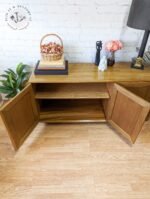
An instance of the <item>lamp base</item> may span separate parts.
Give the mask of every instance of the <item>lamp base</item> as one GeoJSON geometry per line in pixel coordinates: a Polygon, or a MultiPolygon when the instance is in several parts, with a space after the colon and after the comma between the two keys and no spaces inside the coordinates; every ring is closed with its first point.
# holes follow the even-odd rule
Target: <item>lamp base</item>
{"type": "Polygon", "coordinates": [[[144,62],[142,57],[136,57],[138,58],[134,58],[132,59],[131,68],[142,70],[144,70],[144,66],[143,62],[144,62]]]}

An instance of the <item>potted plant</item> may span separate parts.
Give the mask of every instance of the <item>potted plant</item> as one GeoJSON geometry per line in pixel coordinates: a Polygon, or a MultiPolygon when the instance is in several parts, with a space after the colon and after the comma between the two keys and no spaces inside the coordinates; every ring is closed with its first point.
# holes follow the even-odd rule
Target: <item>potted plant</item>
{"type": "Polygon", "coordinates": [[[109,66],[113,66],[115,63],[115,52],[122,49],[123,47],[123,45],[121,41],[117,40],[113,40],[108,42],[107,42],[105,46],[106,50],[108,53],[107,65],[109,66]]]}
{"type": "Polygon", "coordinates": [[[0,107],[1,107],[3,103],[2,96],[0,93],[0,107]]]}
{"type": "Polygon", "coordinates": [[[5,98],[9,99],[17,95],[25,86],[25,85],[29,78],[29,72],[27,72],[27,65],[21,63],[17,66],[16,71],[15,71],[11,69],[10,68],[3,72],[5,73],[1,75],[0,76],[4,79],[0,80],[1,84],[0,89],[0,93],[5,94],[5,98]]]}

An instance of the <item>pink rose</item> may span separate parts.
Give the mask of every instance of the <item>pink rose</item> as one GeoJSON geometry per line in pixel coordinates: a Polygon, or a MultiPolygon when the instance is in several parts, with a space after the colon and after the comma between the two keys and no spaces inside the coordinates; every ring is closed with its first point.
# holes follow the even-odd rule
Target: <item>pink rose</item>
{"type": "Polygon", "coordinates": [[[108,51],[112,51],[113,47],[113,42],[109,41],[111,42],[107,42],[106,45],[106,50],[108,51]]]}
{"type": "Polygon", "coordinates": [[[112,51],[117,51],[118,49],[118,45],[114,40],[113,43],[112,51]]]}
{"type": "Polygon", "coordinates": [[[121,49],[123,48],[123,44],[118,40],[119,41],[116,41],[120,50],[121,49]]]}
{"type": "Polygon", "coordinates": [[[110,52],[114,52],[123,48],[123,43],[122,45],[121,41],[117,40],[113,40],[108,42],[107,42],[105,46],[106,50],[110,52]]]}

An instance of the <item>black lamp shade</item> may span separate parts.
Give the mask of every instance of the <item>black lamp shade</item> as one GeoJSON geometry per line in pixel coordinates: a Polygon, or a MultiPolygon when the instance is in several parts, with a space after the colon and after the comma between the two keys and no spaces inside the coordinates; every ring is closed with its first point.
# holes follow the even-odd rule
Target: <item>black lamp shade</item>
{"type": "Polygon", "coordinates": [[[132,28],[144,30],[150,30],[150,0],[133,0],[132,3],[130,11],[128,20],[127,25],[132,28]]]}

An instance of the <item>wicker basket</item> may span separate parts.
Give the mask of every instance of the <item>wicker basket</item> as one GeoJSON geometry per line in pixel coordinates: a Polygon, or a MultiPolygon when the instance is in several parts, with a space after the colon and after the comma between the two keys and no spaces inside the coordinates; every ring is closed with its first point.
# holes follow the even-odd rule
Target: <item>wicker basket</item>
{"type": "Polygon", "coordinates": [[[61,53],[54,54],[42,53],[42,50],[43,42],[45,39],[46,38],[52,36],[54,36],[58,38],[61,44],[62,48],[63,49],[63,42],[61,38],[56,34],[46,34],[48,35],[43,36],[40,43],[41,54],[42,60],[47,61],[53,61],[60,60],[63,54],[63,50],[62,51],[61,53]]]}

